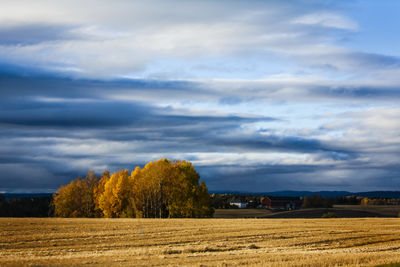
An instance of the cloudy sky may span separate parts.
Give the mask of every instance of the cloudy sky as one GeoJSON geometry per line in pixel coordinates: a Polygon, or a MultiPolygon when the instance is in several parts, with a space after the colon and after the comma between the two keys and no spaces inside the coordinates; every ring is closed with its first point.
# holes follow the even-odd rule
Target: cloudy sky
{"type": "Polygon", "coordinates": [[[52,192],[60,186],[93,168],[98,174],[105,170],[132,169],[149,161],[164,157],[192,161],[210,190],[250,191],[254,192],[282,190],[400,190],[400,36],[399,27],[400,1],[333,1],[131,1],[125,0],[61,1],[1,0],[0,8],[0,191],[17,192],[52,192]]]}

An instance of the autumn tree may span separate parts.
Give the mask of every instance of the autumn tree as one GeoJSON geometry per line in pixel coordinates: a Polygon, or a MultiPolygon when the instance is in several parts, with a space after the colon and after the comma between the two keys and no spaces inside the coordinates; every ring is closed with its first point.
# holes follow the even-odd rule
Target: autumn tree
{"type": "Polygon", "coordinates": [[[79,194],[77,182],[78,184],[77,178],[69,183],[71,184],[66,185],[62,185],[53,196],[53,200],[55,211],[55,216],[64,217],[79,217],[80,213],[81,205],[80,200],[75,197],[79,194]]]}
{"type": "Polygon", "coordinates": [[[100,179],[97,184],[94,188],[93,192],[94,204],[95,204],[94,209],[94,217],[103,217],[104,215],[102,210],[100,206],[100,198],[104,192],[106,182],[109,180],[110,176],[109,171],[104,171],[101,178],[100,179]]]}
{"type": "Polygon", "coordinates": [[[174,178],[174,185],[171,190],[170,201],[168,208],[170,217],[212,217],[213,211],[208,190],[204,182],[199,184],[200,177],[190,162],[182,161],[177,161],[173,164],[176,170],[176,175],[174,178]]]}
{"type": "Polygon", "coordinates": [[[53,197],[53,201],[55,209],[55,215],[61,217],[94,217],[95,203],[93,192],[94,188],[97,186],[98,180],[95,175],[93,171],[89,171],[86,177],[83,180],[80,176],[69,184],[64,186],[61,186],[53,197]]]}
{"type": "Polygon", "coordinates": [[[206,217],[210,218],[213,217],[214,213],[214,209],[212,208],[212,204],[208,190],[207,186],[206,186],[205,182],[201,182],[199,186],[196,189],[195,202],[195,206],[193,214],[195,218],[202,218],[206,217]]]}
{"type": "Polygon", "coordinates": [[[95,217],[95,204],[94,193],[93,195],[94,190],[97,186],[99,179],[95,176],[95,172],[92,170],[90,170],[85,178],[81,180],[82,193],[81,197],[85,207],[84,206],[85,212],[84,211],[85,216],[83,217],[95,217]]]}
{"type": "Polygon", "coordinates": [[[157,217],[159,218],[168,217],[168,205],[170,201],[172,187],[174,187],[174,181],[177,175],[177,171],[169,160],[165,159],[159,159],[161,160],[147,163],[142,170],[138,167],[133,171],[131,175],[134,186],[136,205],[139,217],[157,217]]]}
{"type": "Polygon", "coordinates": [[[143,179],[142,170],[140,167],[136,167],[134,171],[133,170],[131,174],[131,178],[133,185],[132,191],[136,193],[134,193],[135,213],[136,217],[138,218],[147,217],[147,212],[146,208],[147,204],[147,199],[146,195],[147,195],[146,185],[143,179]]]}
{"type": "Polygon", "coordinates": [[[104,192],[100,196],[98,202],[99,202],[99,206],[103,213],[105,217],[113,218],[118,217],[134,217],[134,205],[133,192],[132,188],[133,186],[131,178],[129,174],[128,170],[120,170],[112,175],[105,183],[104,188],[104,192]]]}
{"type": "Polygon", "coordinates": [[[182,161],[171,161],[167,159],[161,159],[146,164],[142,169],[138,167],[129,175],[128,170],[121,170],[114,173],[110,176],[109,172],[104,172],[101,178],[97,178],[92,170],[84,179],[80,178],[73,180],[70,184],[61,187],[54,196],[55,212],[56,216],[67,217],[135,217],[154,218],[177,217],[212,217],[213,211],[208,190],[204,182],[200,183],[200,177],[190,162],[182,161]]]}
{"type": "Polygon", "coordinates": [[[137,216],[140,217],[157,217],[161,218],[168,217],[212,217],[213,211],[209,195],[205,183],[198,184],[200,177],[190,162],[182,161],[178,161],[172,162],[166,159],[161,159],[157,161],[149,162],[142,170],[138,167],[132,172],[131,176],[133,182],[137,216]]]}

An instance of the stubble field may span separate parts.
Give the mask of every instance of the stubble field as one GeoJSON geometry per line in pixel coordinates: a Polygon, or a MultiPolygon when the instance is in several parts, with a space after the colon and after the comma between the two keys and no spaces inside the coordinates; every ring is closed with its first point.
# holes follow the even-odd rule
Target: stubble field
{"type": "Polygon", "coordinates": [[[110,219],[0,218],[0,266],[43,265],[116,265],[120,266],[177,265],[195,266],[200,265],[212,266],[237,265],[291,266],[375,266],[381,264],[400,262],[400,218],[326,219],[110,219]]]}

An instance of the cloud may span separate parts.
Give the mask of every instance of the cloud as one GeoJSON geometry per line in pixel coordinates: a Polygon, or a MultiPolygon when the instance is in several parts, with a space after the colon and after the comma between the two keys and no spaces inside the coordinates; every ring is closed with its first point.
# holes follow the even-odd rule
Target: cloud
{"type": "Polygon", "coordinates": [[[161,157],[192,160],[212,190],[230,190],[331,189],[365,190],[377,188],[392,188],[399,175],[399,111],[397,105],[400,95],[399,85],[400,61],[396,53],[382,54],[381,50],[369,50],[353,44],[357,36],[365,34],[365,24],[359,22],[353,12],[362,4],[318,1],[252,1],[244,2],[220,1],[153,1],[144,3],[135,1],[56,1],[5,1],[0,4],[0,163],[2,191],[20,188],[55,188],[92,168],[98,173],[133,167],[161,157]]]}
{"type": "Polygon", "coordinates": [[[309,25],[315,25],[324,27],[341,29],[348,30],[355,30],[359,29],[357,23],[345,17],[332,13],[321,13],[317,12],[319,13],[314,13],[305,15],[297,18],[293,20],[293,24],[294,23],[309,25]]]}
{"type": "Polygon", "coordinates": [[[71,35],[72,27],[67,25],[39,24],[20,24],[6,27],[3,24],[0,28],[0,37],[1,35],[0,45],[7,46],[15,46],[20,45],[24,46],[47,42],[51,41],[73,39],[77,38],[71,35]]]}
{"type": "MultiPolygon", "coordinates": [[[[269,58],[271,54],[278,57],[282,60],[300,52],[311,51],[316,52],[321,45],[325,47],[344,33],[339,33],[334,30],[353,31],[358,27],[354,21],[334,12],[339,12],[337,5],[325,3],[305,3],[270,1],[264,3],[256,1],[243,3],[215,2],[176,1],[180,8],[175,8],[174,2],[152,1],[152,5],[137,2],[115,1],[111,4],[107,1],[79,3],[78,10],[74,1],[61,1],[56,4],[48,2],[26,2],[17,4],[10,1],[2,1],[0,37],[4,41],[0,47],[0,60],[4,62],[39,67],[47,69],[69,71],[71,75],[90,77],[112,77],[124,75],[140,76],[150,74],[159,61],[172,61],[179,59],[195,62],[206,62],[208,68],[219,67],[213,63],[203,59],[229,57],[236,60],[243,55],[252,55],[269,58]],[[315,24],[328,28],[321,31],[316,29],[315,24]]],[[[197,74],[192,72],[192,78],[197,74]]]]}

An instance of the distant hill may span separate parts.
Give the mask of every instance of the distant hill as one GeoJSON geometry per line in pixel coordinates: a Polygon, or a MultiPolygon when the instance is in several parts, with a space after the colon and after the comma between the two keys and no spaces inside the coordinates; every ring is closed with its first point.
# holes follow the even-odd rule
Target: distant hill
{"type": "Polygon", "coordinates": [[[400,191],[369,191],[371,192],[366,192],[354,193],[355,196],[358,196],[372,198],[400,198],[400,191]]]}
{"type": "Polygon", "coordinates": [[[301,197],[315,195],[320,195],[323,197],[330,197],[337,198],[335,197],[356,196],[372,198],[400,198],[400,191],[380,191],[360,192],[338,191],[300,191],[284,190],[286,191],[262,192],[254,193],[250,192],[230,191],[210,191],[211,193],[222,194],[227,194],[250,195],[259,195],[282,196],[294,196],[301,197]]]}
{"type": "MultiPolygon", "coordinates": [[[[301,197],[315,195],[320,195],[323,197],[330,197],[337,198],[335,197],[356,196],[372,198],[400,198],[400,191],[379,191],[359,192],[337,191],[303,191],[283,190],[285,191],[264,192],[260,192],[256,193],[252,192],[230,191],[210,191],[210,193],[221,194],[249,195],[255,195],[260,196],[264,195],[277,196],[286,196],[301,197]]],[[[54,194],[50,193],[4,193],[0,195],[4,195],[6,199],[18,198],[16,199],[25,198],[50,197],[54,194]]]]}
{"type": "Polygon", "coordinates": [[[266,194],[273,196],[294,196],[301,197],[315,195],[320,195],[323,197],[341,197],[345,196],[354,195],[355,194],[347,191],[314,191],[316,192],[310,191],[277,191],[275,192],[269,192],[266,194]]]}

